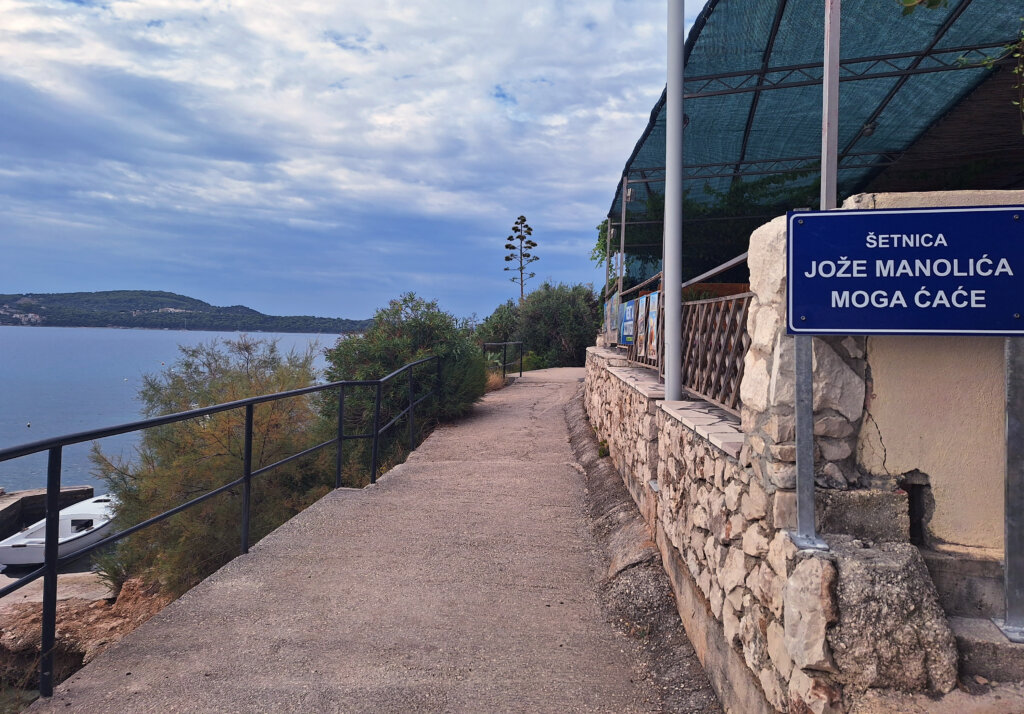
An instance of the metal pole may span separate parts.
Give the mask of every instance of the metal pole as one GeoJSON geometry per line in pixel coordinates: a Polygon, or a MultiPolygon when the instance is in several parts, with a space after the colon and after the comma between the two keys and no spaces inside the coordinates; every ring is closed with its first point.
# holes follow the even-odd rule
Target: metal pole
{"type": "Polygon", "coordinates": [[[680,400],[682,396],[682,210],[683,145],[685,50],[685,0],[668,0],[668,72],[666,92],[666,169],[663,250],[663,277],[665,334],[665,400],[680,400]]]}
{"type": "Polygon", "coordinates": [[[241,540],[241,554],[248,554],[249,546],[250,516],[251,494],[252,462],[253,423],[254,405],[247,404],[245,414],[244,455],[243,460],[243,494],[241,540]]]}
{"type": "Polygon", "coordinates": [[[813,396],[812,366],[813,360],[813,337],[800,335],[795,337],[796,359],[796,439],[797,461],[797,530],[792,539],[798,547],[828,550],[827,545],[817,537],[815,522],[815,490],[814,475],[813,396]]]}
{"type": "MultiPolygon", "coordinates": [[[[813,336],[798,334],[795,338],[796,359],[795,364],[797,466],[797,531],[793,540],[800,547],[827,550],[827,545],[817,537],[815,529],[815,500],[813,446],[813,336]]],[[[820,210],[830,210],[836,208],[836,195],[840,24],[840,0],[825,0],[822,117],[820,210]]]]}
{"type": "Polygon", "coordinates": [[[377,478],[378,459],[379,451],[379,426],[380,412],[382,393],[382,383],[377,381],[373,423],[372,450],[371,469],[370,480],[371,484],[376,482],[377,478]]]}
{"type": "Polygon", "coordinates": [[[53,693],[54,677],[54,659],[57,597],[59,518],[59,500],[61,485],[61,471],[62,447],[53,447],[48,453],[44,558],[44,568],[42,626],[39,692],[42,697],[51,697],[53,693]]]}
{"type": "Polygon", "coordinates": [[[523,374],[523,364],[524,352],[523,343],[519,341],[519,377],[521,378],[523,374]]]}
{"type": "Polygon", "coordinates": [[[626,230],[626,222],[627,202],[626,197],[628,186],[628,178],[624,172],[622,179],[621,196],[621,212],[619,236],[619,254],[618,277],[617,292],[621,299],[625,269],[625,258],[624,245],[626,230]]]}
{"type": "Polygon", "coordinates": [[[609,216],[606,232],[606,240],[605,245],[606,249],[605,260],[606,266],[605,281],[601,293],[602,298],[606,301],[608,296],[608,286],[611,275],[611,243],[614,238],[614,230],[612,226],[610,217],[609,216]]]}
{"type": "Polygon", "coordinates": [[[435,357],[437,368],[436,378],[435,393],[438,403],[438,408],[440,408],[443,381],[442,374],[442,365],[440,357],[435,357]]]}
{"type": "Polygon", "coordinates": [[[502,368],[503,384],[506,378],[507,356],[507,342],[502,344],[503,350],[502,364],[502,368]]]}
{"type": "Polygon", "coordinates": [[[1006,439],[1006,465],[1004,514],[1005,588],[1005,621],[995,621],[1009,640],[1018,643],[1024,643],[1024,338],[1005,338],[1006,439]]]}
{"type": "Polygon", "coordinates": [[[339,388],[337,416],[338,417],[337,438],[336,461],[335,488],[340,488],[342,480],[343,455],[344,435],[344,409],[345,389],[343,383],[339,388]]]}
{"type": "Polygon", "coordinates": [[[409,373],[409,381],[408,385],[409,393],[408,409],[409,407],[408,428],[408,446],[410,453],[415,447],[414,432],[415,426],[414,403],[415,405],[413,372],[414,368],[410,367],[408,371],[409,373]]]}
{"type": "Polygon", "coordinates": [[[824,30],[823,95],[822,116],[820,210],[830,210],[836,207],[838,128],[839,71],[840,55],[840,32],[841,0],[826,0],[824,30]]]}

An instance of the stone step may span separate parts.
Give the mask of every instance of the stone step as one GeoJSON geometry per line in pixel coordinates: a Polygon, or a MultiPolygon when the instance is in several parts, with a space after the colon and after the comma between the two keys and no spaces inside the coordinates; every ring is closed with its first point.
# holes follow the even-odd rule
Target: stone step
{"type": "Polygon", "coordinates": [[[955,636],[959,653],[959,671],[961,679],[982,677],[992,683],[999,682],[1017,682],[1024,681],[1024,644],[1017,644],[1010,642],[989,618],[972,618],[952,616],[948,620],[955,636]]]}
{"type": "Polygon", "coordinates": [[[968,553],[954,553],[925,549],[920,550],[938,592],[940,602],[947,615],[971,618],[1003,618],[1005,611],[1004,588],[1004,576],[1002,560],[968,553]]]}

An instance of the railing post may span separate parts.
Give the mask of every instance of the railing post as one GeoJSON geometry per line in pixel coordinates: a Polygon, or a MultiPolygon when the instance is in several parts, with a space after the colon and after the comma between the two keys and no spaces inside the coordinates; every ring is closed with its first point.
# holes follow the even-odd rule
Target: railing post
{"type": "Polygon", "coordinates": [[[50,448],[48,455],[44,557],[44,568],[42,626],[39,692],[42,697],[49,697],[53,695],[57,597],[59,518],[59,500],[61,485],[61,471],[62,447],[50,448]]]}
{"type": "Polygon", "coordinates": [[[378,460],[379,450],[379,423],[382,394],[382,382],[378,381],[376,385],[376,391],[373,423],[372,446],[371,471],[370,478],[371,484],[375,483],[377,479],[378,460]]]}
{"type": "Polygon", "coordinates": [[[442,396],[442,366],[440,356],[434,356],[437,364],[435,395],[438,401],[438,407],[439,409],[442,396]]]}
{"type": "Polygon", "coordinates": [[[344,384],[340,384],[339,389],[337,415],[338,419],[337,436],[336,461],[335,488],[340,488],[342,479],[343,456],[344,434],[344,409],[345,391],[344,384]]]}
{"type": "Polygon", "coordinates": [[[507,355],[507,348],[508,342],[502,343],[503,349],[502,366],[502,370],[503,384],[506,377],[507,355]]]}
{"type": "Polygon", "coordinates": [[[249,547],[250,513],[251,496],[252,450],[254,404],[247,404],[245,414],[244,453],[243,460],[243,492],[241,538],[241,554],[248,554],[249,547]]]}
{"type": "Polygon", "coordinates": [[[414,381],[413,376],[414,368],[410,366],[409,371],[409,407],[408,430],[408,445],[410,453],[415,447],[414,439],[415,422],[414,407],[415,403],[414,390],[414,381]]]}
{"type": "Polygon", "coordinates": [[[523,343],[519,341],[519,376],[521,379],[523,372],[523,366],[524,350],[523,343]]]}

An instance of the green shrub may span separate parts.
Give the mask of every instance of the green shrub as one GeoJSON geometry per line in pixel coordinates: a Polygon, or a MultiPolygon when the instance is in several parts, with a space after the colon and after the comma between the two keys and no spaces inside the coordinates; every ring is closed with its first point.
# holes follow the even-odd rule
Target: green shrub
{"type": "Polygon", "coordinates": [[[495,343],[519,341],[519,308],[511,299],[496,308],[493,313],[484,320],[477,328],[476,332],[478,340],[482,343],[495,343]]]}
{"type": "MultiPolygon", "coordinates": [[[[439,309],[436,301],[427,301],[409,292],[377,312],[372,327],[362,335],[341,339],[325,353],[328,361],[327,377],[330,381],[379,379],[408,363],[433,355],[441,358],[441,398],[427,400],[416,409],[416,443],[438,422],[465,415],[486,390],[486,369],[483,355],[468,324],[439,309]]],[[[345,404],[345,434],[368,433],[372,429],[375,394],[374,388],[347,388],[345,404]]],[[[409,378],[403,374],[383,388],[379,425],[385,425],[409,404],[409,378]]],[[[363,475],[369,466],[369,440],[346,443],[346,480],[354,486],[364,482],[363,475]]],[[[407,435],[403,418],[387,434],[381,445],[381,463],[400,461],[403,457],[407,435]]],[[[414,396],[418,398],[433,389],[437,379],[436,363],[430,362],[415,369],[413,379],[414,396]]],[[[320,401],[325,429],[336,429],[337,399],[334,393],[320,401]]]]}
{"type": "Polygon", "coordinates": [[[535,353],[531,351],[524,354],[523,363],[523,372],[528,371],[542,369],[547,366],[546,360],[535,353]]]}
{"type": "MultiPolygon", "coordinates": [[[[144,431],[135,462],[109,457],[95,444],[91,455],[95,474],[106,483],[109,492],[119,500],[114,526],[120,530],[173,508],[240,477],[243,465],[245,409],[236,409],[144,431]]],[[[280,354],[274,341],[241,336],[238,340],[179,347],[180,358],[160,374],[146,376],[139,395],[147,418],[250,397],[301,388],[314,383],[313,352],[280,354]]],[[[241,487],[221,494],[127,538],[96,560],[102,573],[117,589],[129,577],[140,577],[172,595],[179,595],[240,553],[241,487]]],[[[254,542],[328,491],[328,478],[312,459],[302,459],[272,470],[252,481],[250,542],[254,542]]],[[[317,413],[309,397],[295,397],[254,407],[252,465],[253,471],[311,446],[316,435],[317,413]]]]}
{"type": "Polygon", "coordinates": [[[599,301],[589,286],[579,284],[575,285],[553,284],[546,282],[540,288],[528,294],[519,309],[519,333],[527,352],[534,352],[544,367],[582,366],[585,362],[586,348],[594,344],[600,322],[599,301]]]}

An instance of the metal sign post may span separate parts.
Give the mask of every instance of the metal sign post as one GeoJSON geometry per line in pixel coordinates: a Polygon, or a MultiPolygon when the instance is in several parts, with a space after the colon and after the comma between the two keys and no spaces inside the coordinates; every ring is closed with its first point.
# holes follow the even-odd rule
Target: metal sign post
{"type": "Polygon", "coordinates": [[[1005,620],[994,620],[1007,638],[1016,643],[1024,643],[1024,338],[1006,338],[1005,348],[1006,376],[1006,458],[1004,520],[1004,558],[1005,620]]]}
{"type": "Polygon", "coordinates": [[[828,546],[816,535],[815,512],[815,494],[813,449],[814,445],[813,432],[813,336],[795,336],[796,404],[797,505],[797,531],[790,533],[791,540],[801,549],[828,550],[828,546]]]}
{"type": "MultiPolygon", "coordinates": [[[[795,339],[796,357],[795,361],[797,478],[797,531],[790,535],[797,547],[827,550],[827,545],[816,535],[814,490],[813,425],[813,336],[797,335],[795,339]]],[[[836,208],[838,127],[839,50],[841,6],[839,0],[825,0],[824,37],[820,209],[824,211],[836,208]]]]}

